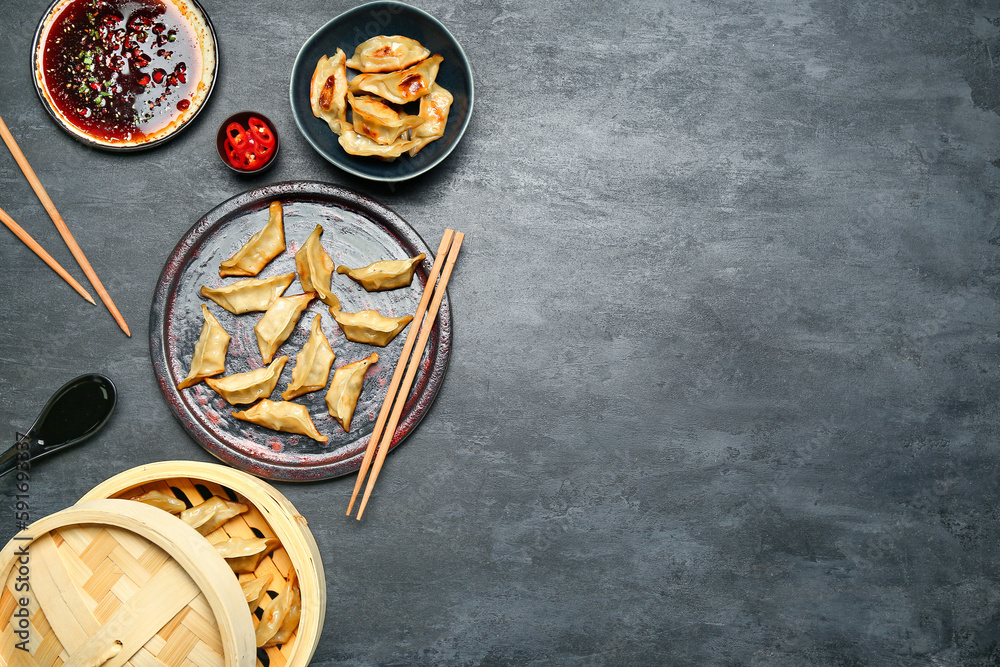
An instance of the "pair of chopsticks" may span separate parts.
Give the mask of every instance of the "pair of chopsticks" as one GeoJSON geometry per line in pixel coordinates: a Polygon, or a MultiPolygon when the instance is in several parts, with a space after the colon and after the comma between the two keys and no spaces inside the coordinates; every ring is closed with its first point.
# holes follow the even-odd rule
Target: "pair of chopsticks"
{"type": "Polygon", "coordinates": [[[374,463],[357,516],[360,521],[392,441],[410,389],[419,367],[421,358],[439,309],[464,238],[464,233],[446,229],[407,336],[386,396],[368,443],[346,514],[350,516],[364,479],[374,457],[374,463]]]}
{"type": "MultiPolygon", "coordinates": [[[[0,135],[37,196],[49,215],[63,239],[86,276],[118,324],[127,335],[131,336],[129,328],[81,249],[34,172],[1,116],[0,119],[0,135]]],[[[92,304],[97,305],[91,296],[57,261],[4,211],[0,208],[0,221],[7,227],[75,290],[92,304]]]]}

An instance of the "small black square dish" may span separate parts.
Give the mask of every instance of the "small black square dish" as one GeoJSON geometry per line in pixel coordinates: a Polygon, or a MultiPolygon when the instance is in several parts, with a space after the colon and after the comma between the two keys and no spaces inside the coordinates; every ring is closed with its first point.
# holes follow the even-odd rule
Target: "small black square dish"
{"type": "MultiPolygon", "coordinates": [[[[428,171],[444,160],[461,140],[471,117],[474,99],[473,76],[468,60],[460,45],[445,27],[433,17],[419,9],[399,2],[373,2],[348,11],[330,21],[310,37],[301,48],[293,66],[290,85],[290,101],[295,122],[307,141],[328,161],[347,172],[366,179],[388,182],[398,182],[412,178],[428,171]],[[449,91],[454,97],[443,136],[427,145],[414,156],[403,155],[391,161],[375,157],[351,155],[345,151],[325,120],[314,116],[310,101],[310,84],[318,62],[324,56],[333,57],[339,47],[350,59],[360,43],[379,35],[399,35],[417,40],[432,53],[443,57],[435,82],[449,91]]],[[[406,104],[407,113],[416,114],[419,102],[406,104]]],[[[347,67],[347,77],[350,81],[359,72],[347,67]]]]}

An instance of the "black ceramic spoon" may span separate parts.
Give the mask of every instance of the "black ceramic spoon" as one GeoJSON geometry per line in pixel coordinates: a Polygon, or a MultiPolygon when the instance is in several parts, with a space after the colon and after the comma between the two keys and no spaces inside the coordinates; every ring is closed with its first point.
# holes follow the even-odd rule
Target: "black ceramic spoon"
{"type": "Polygon", "coordinates": [[[62,449],[81,443],[95,434],[106,424],[114,410],[117,398],[116,389],[111,380],[97,373],[78,377],[66,384],[53,394],[28,432],[12,447],[0,455],[0,477],[18,468],[19,462],[37,459],[62,449]]]}

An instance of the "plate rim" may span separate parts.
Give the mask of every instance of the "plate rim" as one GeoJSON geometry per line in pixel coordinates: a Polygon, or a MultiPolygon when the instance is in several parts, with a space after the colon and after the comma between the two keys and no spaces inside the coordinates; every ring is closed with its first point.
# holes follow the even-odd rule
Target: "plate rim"
{"type": "Polygon", "coordinates": [[[329,163],[346,172],[365,180],[394,183],[411,179],[428,172],[446,159],[462,140],[471,120],[475,102],[474,78],[470,61],[461,44],[440,20],[418,7],[394,0],[375,0],[345,11],[332,18],[307,38],[297,53],[291,69],[292,75],[289,81],[289,101],[294,121],[301,134],[315,151],[329,163]],[[449,37],[455,45],[461,57],[461,62],[468,78],[469,96],[468,111],[455,139],[444,153],[431,163],[412,173],[400,176],[380,176],[368,174],[355,169],[349,165],[338,163],[321,147],[309,135],[295,110],[296,106],[294,98],[294,77],[306,50],[317,38],[333,24],[352,14],[370,9],[377,6],[399,6],[421,15],[433,23],[449,37]]]}
{"type": "MultiPolygon", "coordinates": [[[[355,442],[365,443],[355,455],[335,462],[305,466],[285,465],[252,457],[212,438],[207,442],[201,438],[211,435],[204,430],[181,399],[179,391],[170,381],[169,360],[166,351],[166,325],[165,310],[186,263],[180,262],[179,253],[196,245],[205,234],[242,207],[267,199],[316,196],[341,199],[370,215],[367,208],[393,221],[396,228],[392,231],[411,235],[424,246],[430,248],[417,231],[401,216],[383,203],[349,188],[322,181],[295,180],[270,183],[246,190],[219,203],[202,216],[184,233],[167,258],[158,279],[150,309],[149,330],[150,355],[153,374],[171,413],[193,440],[220,461],[256,476],[271,480],[294,482],[310,482],[330,479],[353,473],[360,468],[370,434],[355,442]]],[[[439,327],[442,352],[438,365],[431,374],[439,371],[440,378],[420,401],[423,406],[408,431],[395,433],[388,451],[392,452],[414,431],[433,406],[449,368],[453,338],[450,298],[446,289],[434,327],[439,327]]]]}
{"type": "MultiPolygon", "coordinates": [[[[71,124],[53,108],[40,84],[37,70],[39,42],[47,19],[56,7],[68,0],[53,0],[42,14],[33,36],[31,50],[31,76],[33,87],[45,110],[59,128],[76,140],[89,147],[116,153],[127,153],[144,151],[160,145],[174,138],[189,126],[202,112],[210,100],[219,77],[220,62],[219,41],[218,35],[209,15],[198,0],[182,0],[193,6],[200,14],[212,38],[212,48],[214,60],[211,82],[202,102],[191,116],[180,125],[160,138],[150,142],[136,145],[118,145],[101,142],[89,136],[72,131],[66,126],[71,124]]],[[[163,0],[170,3],[174,0],[163,0]]]]}

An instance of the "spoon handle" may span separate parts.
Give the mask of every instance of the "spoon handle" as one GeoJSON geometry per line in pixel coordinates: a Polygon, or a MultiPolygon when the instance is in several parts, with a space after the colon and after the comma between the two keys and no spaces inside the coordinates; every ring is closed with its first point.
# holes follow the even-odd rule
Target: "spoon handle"
{"type": "Polygon", "coordinates": [[[33,451],[36,442],[27,435],[20,437],[17,443],[0,454],[0,478],[17,468],[19,454],[24,450],[23,443],[27,443],[28,460],[37,456],[38,452],[33,451]]]}

